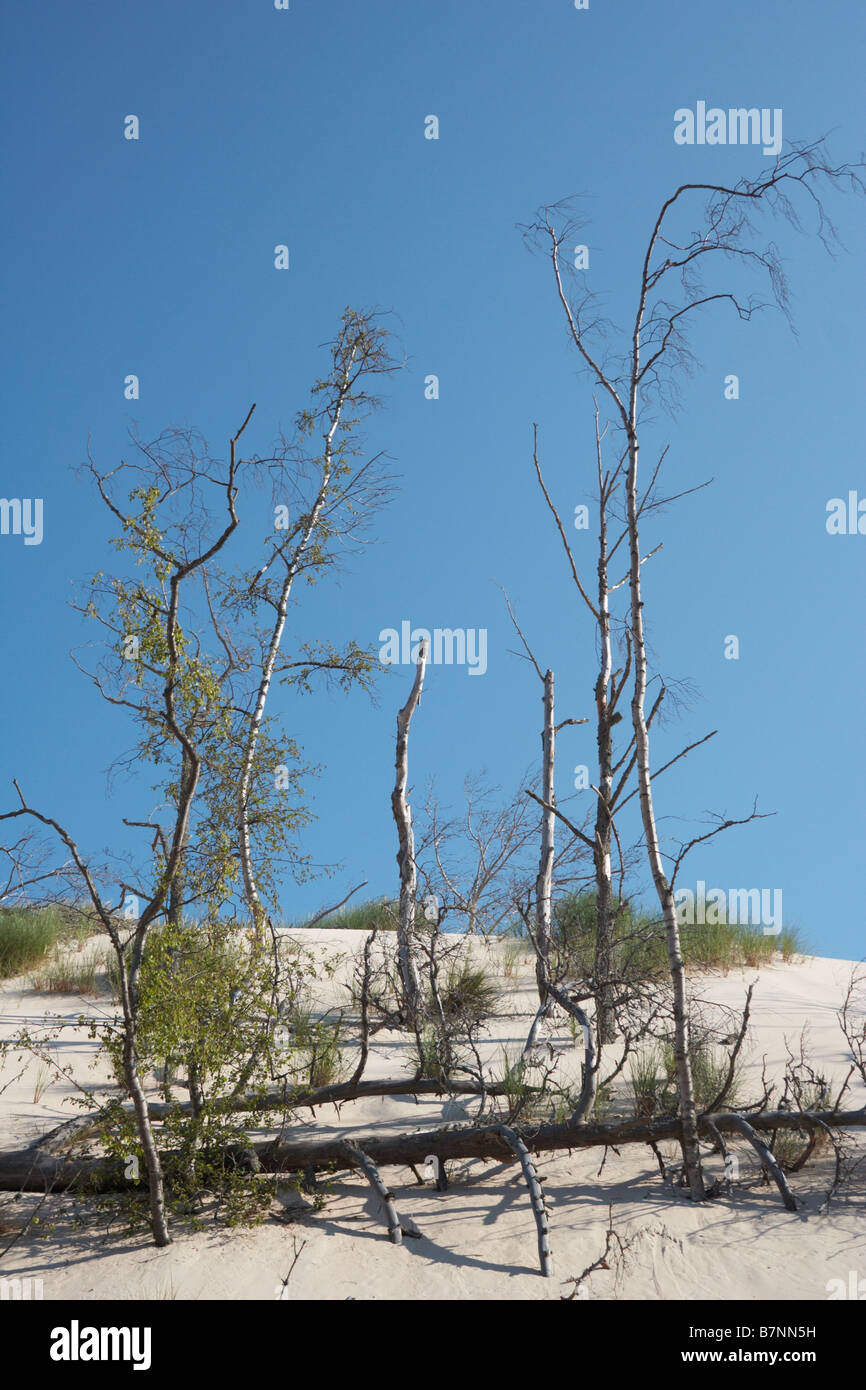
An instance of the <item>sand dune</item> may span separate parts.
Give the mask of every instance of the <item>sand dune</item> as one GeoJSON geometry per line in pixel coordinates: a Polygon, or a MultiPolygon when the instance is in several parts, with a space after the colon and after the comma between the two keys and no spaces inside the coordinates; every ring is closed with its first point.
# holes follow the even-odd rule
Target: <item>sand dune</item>
{"type": "MultiPolygon", "coordinates": [[[[696,1209],[670,1181],[663,1181],[651,1151],[635,1145],[605,1156],[599,1149],[539,1158],[550,1211],[556,1279],[544,1280],[538,1272],[534,1223],[518,1166],[470,1161],[453,1165],[448,1191],[418,1185],[409,1169],[387,1170],[402,1218],[421,1233],[398,1248],[389,1243],[375,1197],[358,1173],[336,1173],[319,1211],[286,1192],[286,1208],[255,1230],[177,1231],[172,1246],[160,1252],[143,1236],[125,1236],[108,1212],[58,1193],[40,1207],[40,1223],[15,1242],[0,1262],[0,1278],[40,1278],[44,1298],[407,1299],[556,1299],[573,1288],[569,1282],[603,1253],[609,1216],[628,1250],[588,1277],[579,1296],[591,1299],[826,1299],[828,1281],[866,1273],[863,1213],[866,1161],[845,1192],[819,1211],[832,1178],[832,1154],[823,1153],[790,1179],[801,1205],[796,1214],[784,1211],[775,1188],[764,1181],[750,1148],[734,1144],[740,1179],[731,1192],[696,1209]]],[[[749,982],[756,981],[744,1089],[757,1093],[763,1064],[771,1078],[781,1075],[787,1042],[795,1051],[805,1025],[810,1060],[828,1079],[841,1082],[847,1071],[848,1049],[835,1018],[853,967],[850,962],[808,957],[791,964],[699,977],[692,982],[695,992],[715,1006],[740,1008],[749,982]]],[[[0,1146],[16,1147],[77,1112],[71,1103],[77,1087],[104,1087],[107,1075],[77,1018],[111,1003],[35,994],[17,982],[0,991],[0,1037],[57,1015],[67,1023],[56,1050],[75,1080],[52,1080],[36,1100],[37,1062],[7,1058],[0,1082],[0,1146]]],[[[368,1099],[343,1107],[340,1129],[357,1135],[472,1120],[478,1101],[402,1098],[368,1099]]],[[[502,1015],[492,1025],[484,1048],[493,1063],[521,1046],[533,1007],[533,976],[528,961],[503,987],[502,1015]]],[[[368,1077],[404,1075],[407,1049],[399,1034],[377,1034],[368,1077]]],[[[0,1193],[0,1251],[40,1198],[0,1193]]],[[[316,930],[302,934],[305,947],[351,957],[363,941],[356,932],[316,930]]],[[[337,1129],[338,1115],[331,1106],[297,1122],[318,1135],[337,1129]]],[[[577,1062],[565,1028],[549,1036],[565,1070],[577,1062]]],[[[475,945],[502,970],[501,945],[475,945]]],[[[337,997],[350,965],[348,958],[327,988],[337,997]]],[[[851,1090],[850,1105],[866,1103],[862,1086],[851,1090]]],[[[866,1153],[866,1136],[853,1136],[854,1152],[866,1153]]],[[[710,1175],[722,1171],[718,1157],[707,1160],[710,1175]]]]}

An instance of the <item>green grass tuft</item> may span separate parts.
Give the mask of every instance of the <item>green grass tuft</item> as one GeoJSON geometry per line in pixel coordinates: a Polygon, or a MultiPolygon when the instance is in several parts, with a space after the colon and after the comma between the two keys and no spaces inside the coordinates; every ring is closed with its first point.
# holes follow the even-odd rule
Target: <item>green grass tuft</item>
{"type": "MultiPolygon", "coordinates": [[[[398,903],[388,897],[360,903],[355,906],[348,906],[316,922],[315,927],[334,929],[345,929],[369,932],[376,928],[380,930],[395,931],[398,919],[398,903]]],[[[296,930],[304,930],[308,922],[302,921],[289,926],[296,930]]]]}
{"type": "Polygon", "coordinates": [[[40,993],[80,995],[94,995],[98,993],[106,976],[106,963],[93,954],[83,958],[67,956],[47,962],[31,981],[31,988],[40,993]]]}
{"type": "MultiPolygon", "coordinates": [[[[765,935],[760,927],[717,923],[680,926],[681,947],[686,968],[728,970],[743,967],[749,968],[780,961],[788,962],[805,949],[797,928],[786,926],[777,936],[765,935]]],[[[636,905],[627,904],[620,910],[615,929],[614,967],[618,974],[634,978],[651,978],[668,972],[668,962],[664,926],[657,913],[647,911],[636,905]]],[[[570,974],[584,978],[593,975],[596,933],[595,892],[589,890],[564,895],[553,905],[553,929],[554,943],[570,974]]],[[[504,935],[510,938],[526,937],[521,923],[514,923],[504,935]]]]}
{"type": "Polygon", "coordinates": [[[0,909],[0,978],[10,978],[21,974],[42,963],[67,930],[67,925],[61,912],[56,908],[0,909]]]}

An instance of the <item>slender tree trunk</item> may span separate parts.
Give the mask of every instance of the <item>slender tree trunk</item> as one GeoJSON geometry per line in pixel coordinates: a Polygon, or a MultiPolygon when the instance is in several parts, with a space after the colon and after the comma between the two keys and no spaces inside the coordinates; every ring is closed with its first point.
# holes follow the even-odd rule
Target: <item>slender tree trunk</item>
{"type": "Polygon", "coordinates": [[[539,868],[535,883],[536,976],[539,999],[539,1007],[532,1024],[522,1053],[527,1057],[536,1045],[541,1024],[549,1010],[550,958],[552,943],[552,883],[555,847],[555,709],[553,672],[548,670],[543,677],[542,782],[541,798],[543,811],[539,868]]]}
{"type": "Polygon", "coordinates": [[[584,1060],[582,1064],[582,1077],[581,1090],[576,1107],[569,1120],[570,1125],[582,1124],[594,1101],[598,1066],[594,1053],[591,1028],[589,1018],[580,1005],[569,998],[568,994],[551,985],[550,992],[563,1009],[576,1019],[582,1030],[584,1046],[584,1060]]]}
{"type": "Polygon", "coordinates": [[[398,966],[403,992],[403,1004],[408,1026],[415,1027],[420,999],[420,985],[413,949],[413,939],[417,900],[417,875],[412,817],[406,794],[408,775],[408,743],[411,720],[421,696],[427,660],[426,643],[422,642],[418,654],[415,678],[408,700],[398,714],[395,763],[396,775],[391,801],[399,842],[397,858],[400,879],[397,945],[398,966]]]}
{"type": "MultiPolygon", "coordinates": [[[[745,1118],[739,1115],[729,1116],[731,1127],[744,1136],[753,1146],[766,1172],[772,1177],[778,1188],[786,1209],[793,1212],[797,1212],[797,1203],[780,1166],[772,1152],[745,1118]]],[[[712,1122],[715,1117],[708,1117],[712,1122]]]]}
{"type": "Polygon", "coordinates": [[[319,516],[326,492],[328,473],[301,541],[296,550],[282,585],[268,648],[263,665],[254,708],[250,720],[246,744],[244,749],[237,791],[237,812],[239,851],[245,895],[255,928],[258,929],[265,915],[258,892],[253,865],[249,827],[248,804],[256,749],[275,667],[284,631],[291,592],[299,565],[319,516]]]}
{"type": "Polygon", "coordinates": [[[332,481],[336,436],[342,420],[347,397],[351,387],[349,371],[355,357],[354,351],[343,371],[324,441],[322,461],[322,477],[314,505],[305,520],[302,531],[290,560],[284,558],[286,569],[253,709],[251,716],[238,779],[236,806],[240,862],[245,894],[255,929],[259,930],[265,915],[255,880],[249,829],[248,805],[255,755],[278,654],[281,646],[293,584],[319,523],[332,481]]]}
{"type": "Polygon", "coordinates": [[[597,1044],[599,1048],[614,1041],[616,1032],[612,994],[614,914],[611,862],[612,817],[610,808],[613,786],[613,757],[610,692],[612,666],[610,596],[608,583],[607,514],[605,493],[599,457],[600,499],[600,526],[598,572],[598,624],[600,643],[600,667],[596,687],[597,737],[599,781],[596,809],[594,848],[596,891],[596,932],[594,973],[598,988],[596,1011],[597,1044]]]}
{"type": "Polygon", "coordinates": [[[124,1036],[122,1058],[124,1080],[133,1105],[139,1137],[143,1149],[148,1180],[149,1202],[154,1242],[159,1247],[167,1246],[170,1242],[165,1206],[163,1171],[153,1132],[147,1100],[141,1083],[137,1051],[135,1019],[131,1000],[136,996],[134,986],[130,979],[119,941],[116,948],[121,986],[121,1002],[124,1019],[124,1036]]]}
{"type": "Polygon", "coordinates": [[[629,463],[627,479],[627,506],[630,564],[631,628],[634,670],[634,681],[631,710],[634,733],[641,813],[649,865],[665,925],[666,941],[673,992],[674,1042],[682,1132],[682,1148],[686,1178],[694,1201],[703,1200],[705,1195],[699,1147],[697,1113],[689,1052],[689,1025],[685,972],[673,891],[664,870],[653,804],[650,765],[649,735],[645,712],[647,665],[641,584],[641,567],[637,489],[638,447],[636,428],[636,379],[632,394],[629,428],[629,463]]]}
{"type": "MultiPolygon", "coordinates": [[[[185,889],[185,855],[189,834],[187,825],[184,829],[181,847],[169,887],[168,900],[168,921],[173,925],[178,925],[182,922],[183,904],[185,889]]],[[[181,795],[184,795],[184,789],[188,786],[192,772],[191,762],[186,748],[182,744],[181,751],[181,768],[180,779],[181,795]]]]}
{"type": "Polygon", "coordinates": [[[542,783],[542,797],[544,804],[541,831],[541,847],[538,873],[535,886],[536,931],[538,947],[536,958],[536,975],[540,1004],[545,1003],[550,975],[550,957],[552,941],[552,885],[555,843],[555,731],[554,674],[548,669],[544,675],[542,748],[543,752],[542,783]]]}

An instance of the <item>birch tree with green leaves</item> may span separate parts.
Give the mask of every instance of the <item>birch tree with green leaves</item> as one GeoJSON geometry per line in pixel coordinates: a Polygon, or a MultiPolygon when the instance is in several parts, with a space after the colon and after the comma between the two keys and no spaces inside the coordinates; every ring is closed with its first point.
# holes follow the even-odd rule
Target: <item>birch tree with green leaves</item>
{"type": "MultiPolygon", "coordinates": [[[[153,442],[133,439],[133,454],[105,472],[90,457],[84,469],[115,526],[116,573],[97,572],[74,607],[93,624],[100,640],[72,658],[110,705],[124,712],[138,736],[132,749],[117,761],[113,771],[156,771],[155,804],[123,822],[144,847],[101,865],[81,851],[69,831],[30,803],[16,782],[19,805],[0,819],[30,818],[54,835],[67,856],[54,872],[83,918],[108,936],[115,959],[122,1020],[114,1056],[131,1103],[147,1175],[152,1232],[159,1246],[169,1241],[163,1168],[155,1139],[140,1052],[141,977],[151,934],[164,924],[248,920],[252,931],[246,982],[256,995],[252,1026],[232,1030],[246,1056],[232,1072],[233,1091],[242,1090],[267,1067],[280,999],[279,954],[275,939],[269,991],[262,986],[262,952],[268,915],[281,899],[285,875],[309,872],[296,836],[311,815],[304,784],[312,769],[266,705],[277,681],[296,696],[311,692],[316,677],[370,687],[377,654],[351,641],[341,649],[328,640],[286,642],[289,615],[301,581],[321,582],[363,543],[364,530],[390,493],[380,454],[366,456],[357,426],[378,403],[369,384],[397,368],[387,349],[387,331],[376,315],[347,309],[328,351],[329,372],[314,384],[311,405],[298,413],[294,438],[281,438],[266,455],[243,452],[256,406],[251,405],[222,458],[212,456],[205,440],[193,430],[168,429],[153,442]],[[275,519],[260,561],[251,566],[237,533],[267,487],[275,519]]],[[[201,1039],[187,1058],[192,1120],[198,1122],[212,1097],[201,1089],[201,1039]]],[[[161,1035],[151,1008],[148,1038],[161,1035]]]]}

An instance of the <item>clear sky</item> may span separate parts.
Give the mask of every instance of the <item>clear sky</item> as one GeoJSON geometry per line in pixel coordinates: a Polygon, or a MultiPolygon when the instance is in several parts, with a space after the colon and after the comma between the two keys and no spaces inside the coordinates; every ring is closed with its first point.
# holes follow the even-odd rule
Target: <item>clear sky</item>
{"type": "MultiPolygon", "coordinates": [[[[863,141],[864,10],[852,0],[595,1],[583,12],[569,0],[300,0],[279,12],[270,0],[149,0],[141,5],[48,3],[4,6],[2,496],[44,499],[43,543],[0,535],[3,651],[1,785],[18,775],[32,802],[67,823],[84,849],[124,848],[120,818],[149,813],[147,786],[120,781],[107,796],[105,770],[132,736],[68,660],[83,631],[68,603],[72,586],[109,560],[107,519],[72,470],[90,445],[101,466],[118,461],[133,420],[147,438],[169,425],[196,425],[217,448],[257,401],[254,446],[261,449],[303,404],[344,305],[391,308],[409,362],[368,431],[371,447],[387,449],[401,477],[400,492],[378,525],[378,545],[292,615],[297,636],[375,643],[381,628],[415,625],[488,629],[488,671],[433,667],[413,730],[412,781],[434,774],[445,800],[457,799],[465,773],[482,769],[508,789],[538,754],[538,680],[517,660],[498,584],[506,585],[541,661],[557,670],[560,715],[591,716],[594,652],[531,470],[532,422],[539,424],[546,475],[565,513],[592,497],[591,388],[568,346],[547,265],[527,252],[518,229],[540,204],[585,194],[591,281],[613,317],[631,301],[643,247],[660,202],[682,181],[754,174],[769,162],[753,147],[676,145],[673,112],[695,106],[782,108],[786,141],[829,133],[836,159],[858,159],[863,141]],[[290,270],[274,270],[274,245],[290,246],[290,270]],[[124,377],[140,376],[140,400],[124,400],[124,377]],[[126,115],[139,116],[140,139],[124,139],[126,115]],[[427,375],[439,376],[439,400],[424,399],[427,375]],[[424,139],[426,116],[439,117],[439,140],[424,139]]],[[[724,309],[700,316],[692,339],[701,366],[684,385],[679,415],[657,414],[644,439],[648,454],[669,443],[668,490],[715,481],[648,527],[645,544],[665,543],[647,568],[647,613],[656,667],[695,686],[696,699],[657,741],[657,762],[714,727],[718,736],[658,783],[658,811],[675,834],[709,809],[746,815],[755,796],[774,817],[730,833],[694,859],[683,883],[782,889],[785,915],[820,954],[858,958],[866,952],[861,876],[864,845],[864,535],[827,535],[827,501],[865,491],[863,201],[830,196],[845,251],[831,260],[813,235],[778,226],[799,337],[773,312],[745,326],[724,309]],[[740,400],[724,400],[724,377],[739,376],[740,400]],[[739,660],[723,656],[729,634],[740,638],[739,660]]],[[[343,861],[335,880],[284,886],[283,916],[296,919],[365,877],[370,895],[394,891],[396,841],[389,808],[395,711],[409,689],[408,667],[382,678],[377,705],[362,695],[280,698],[274,707],[322,771],[306,846],[316,859],[343,861]]],[[[572,766],[593,761],[593,724],[562,733],[559,797],[570,796],[572,766]]],[[[574,538],[590,560],[593,531],[574,538]]]]}

